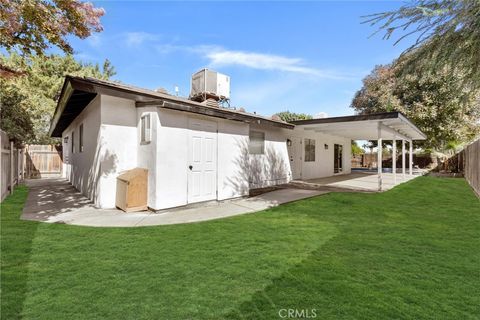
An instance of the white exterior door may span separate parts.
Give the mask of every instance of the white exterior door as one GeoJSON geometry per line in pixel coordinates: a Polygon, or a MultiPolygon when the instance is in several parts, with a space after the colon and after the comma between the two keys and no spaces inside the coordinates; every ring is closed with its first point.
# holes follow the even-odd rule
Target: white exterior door
{"type": "Polygon", "coordinates": [[[217,196],[217,125],[215,122],[192,118],[189,118],[189,125],[188,152],[188,185],[187,187],[188,203],[200,202],[202,201],[215,200],[217,196]]]}
{"type": "Polygon", "coordinates": [[[296,137],[290,137],[289,140],[291,141],[290,145],[287,145],[287,148],[290,162],[290,166],[292,174],[292,179],[302,179],[302,158],[303,160],[302,153],[303,150],[302,145],[302,138],[296,137]]]}

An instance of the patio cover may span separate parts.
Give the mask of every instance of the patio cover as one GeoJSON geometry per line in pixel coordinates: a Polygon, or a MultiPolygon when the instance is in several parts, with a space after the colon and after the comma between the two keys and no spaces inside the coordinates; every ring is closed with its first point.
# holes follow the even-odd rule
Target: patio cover
{"type": "MultiPolygon", "coordinates": [[[[396,140],[402,140],[402,173],[403,181],[406,181],[405,156],[405,142],[408,141],[409,145],[409,176],[413,175],[413,140],[425,140],[427,136],[400,112],[389,112],[366,115],[360,115],[315,119],[292,121],[298,127],[304,128],[304,130],[317,132],[349,138],[353,140],[377,140],[378,144],[377,151],[378,191],[382,190],[383,171],[382,168],[382,140],[392,140],[392,153],[393,159],[397,159],[396,140]]],[[[395,185],[397,182],[396,161],[392,161],[392,169],[395,185]]]]}
{"type": "Polygon", "coordinates": [[[381,113],[366,115],[360,115],[336,117],[293,121],[292,123],[298,127],[300,126],[307,130],[345,137],[355,140],[376,140],[379,138],[386,140],[400,139],[409,140],[424,140],[427,136],[400,112],[389,112],[387,113],[381,113]],[[379,137],[379,127],[381,130],[381,137],[379,137]]]}

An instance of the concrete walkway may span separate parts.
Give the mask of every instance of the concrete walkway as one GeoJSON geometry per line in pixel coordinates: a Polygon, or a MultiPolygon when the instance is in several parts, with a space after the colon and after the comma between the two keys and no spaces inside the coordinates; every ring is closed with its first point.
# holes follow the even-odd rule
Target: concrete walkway
{"type": "Polygon", "coordinates": [[[294,189],[281,189],[250,198],[244,198],[218,202],[211,202],[203,204],[197,204],[191,207],[177,208],[156,213],[148,211],[128,213],[115,209],[96,209],[91,202],[66,181],[62,179],[42,179],[40,180],[26,180],[30,190],[21,219],[39,221],[50,223],[61,223],[85,226],[108,227],[132,227],[177,224],[205,221],[250,213],[263,210],[286,203],[327,193],[329,191],[294,189]]]}

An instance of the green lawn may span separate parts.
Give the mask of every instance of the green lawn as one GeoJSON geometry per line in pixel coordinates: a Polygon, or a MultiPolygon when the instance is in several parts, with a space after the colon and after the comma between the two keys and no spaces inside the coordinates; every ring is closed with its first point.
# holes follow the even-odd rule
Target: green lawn
{"type": "Polygon", "coordinates": [[[19,221],[22,206],[28,192],[25,187],[20,187],[1,204],[1,319],[279,319],[279,309],[316,309],[317,319],[480,319],[480,203],[463,179],[447,179],[421,177],[382,194],[335,193],[285,205],[262,212],[215,221],[184,225],[135,228],[97,228],[19,221]]]}

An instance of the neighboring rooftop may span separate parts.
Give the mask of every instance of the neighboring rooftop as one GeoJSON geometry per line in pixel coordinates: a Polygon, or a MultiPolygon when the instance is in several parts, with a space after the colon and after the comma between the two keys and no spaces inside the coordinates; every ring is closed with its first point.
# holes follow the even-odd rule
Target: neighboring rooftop
{"type": "Polygon", "coordinates": [[[16,70],[10,67],[0,63],[0,77],[3,78],[11,78],[25,75],[27,73],[24,71],[20,70],[16,70]]]}

